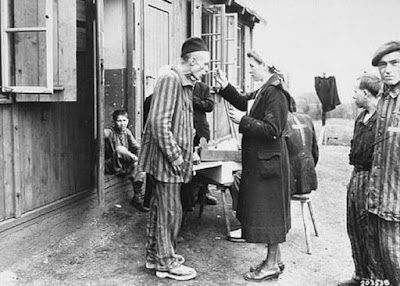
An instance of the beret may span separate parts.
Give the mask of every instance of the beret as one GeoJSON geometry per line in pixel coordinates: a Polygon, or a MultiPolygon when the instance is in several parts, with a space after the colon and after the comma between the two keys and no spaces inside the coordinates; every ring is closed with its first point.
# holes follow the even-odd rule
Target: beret
{"type": "Polygon", "coordinates": [[[400,50],[400,41],[391,41],[387,43],[386,43],[380,47],[378,49],[373,56],[372,61],[372,66],[378,66],[379,61],[380,61],[383,56],[392,52],[400,50]]]}
{"type": "Polygon", "coordinates": [[[208,48],[202,39],[198,37],[191,37],[187,39],[186,39],[182,46],[181,55],[181,57],[183,57],[188,54],[192,52],[201,51],[208,51],[208,48]]]}

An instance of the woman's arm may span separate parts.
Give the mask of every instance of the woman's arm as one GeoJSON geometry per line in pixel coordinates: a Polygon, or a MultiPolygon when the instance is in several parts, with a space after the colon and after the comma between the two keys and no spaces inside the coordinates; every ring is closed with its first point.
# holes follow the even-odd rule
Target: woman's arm
{"type": "Polygon", "coordinates": [[[260,119],[248,116],[243,116],[239,126],[239,132],[246,136],[258,138],[264,138],[268,140],[272,140],[281,137],[283,131],[287,121],[288,105],[284,91],[278,87],[274,86],[270,86],[258,96],[262,96],[261,101],[257,104],[257,109],[262,108],[260,119]]]}

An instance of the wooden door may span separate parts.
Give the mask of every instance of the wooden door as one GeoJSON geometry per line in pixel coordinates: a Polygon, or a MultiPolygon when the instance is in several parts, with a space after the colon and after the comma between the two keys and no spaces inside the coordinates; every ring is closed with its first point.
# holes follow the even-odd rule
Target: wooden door
{"type": "Polygon", "coordinates": [[[153,91],[160,68],[171,63],[170,57],[171,43],[171,15],[172,5],[170,1],[158,0],[144,0],[144,48],[143,52],[144,56],[144,68],[143,66],[144,74],[144,97],[150,95],[153,91]]]}

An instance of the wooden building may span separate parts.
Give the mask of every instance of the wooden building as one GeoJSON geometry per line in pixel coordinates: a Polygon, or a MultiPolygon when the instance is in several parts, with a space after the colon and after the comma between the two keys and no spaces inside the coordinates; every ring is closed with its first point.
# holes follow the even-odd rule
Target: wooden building
{"type": "MultiPolygon", "coordinates": [[[[127,108],[131,118],[130,128],[139,140],[142,132],[142,108],[145,97],[152,93],[159,70],[162,66],[176,63],[179,59],[181,46],[184,40],[191,35],[202,36],[209,46],[212,57],[212,68],[221,67],[227,71],[230,81],[244,92],[251,90],[251,82],[247,73],[247,59],[245,55],[252,45],[252,28],[263,19],[245,5],[246,0],[30,0],[2,0],[0,19],[1,56],[0,131],[0,234],[39,220],[54,211],[63,208],[73,208],[75,203],[98,196],[99,206],[104,206],[106,193],[104,189],[114,189],[122,186],[115,177],[103,178],[103,140],[97,140],[105,125],[110,124],[112,111],[117,108],[127,108]]],[[[216,111],[209,117],[212,127],[212,139],[224,137],[230,133],[224,103],[216,96],[216,111]]],[[[205,81],[213,87],[214,81],[210,76],[205,81]]]]}

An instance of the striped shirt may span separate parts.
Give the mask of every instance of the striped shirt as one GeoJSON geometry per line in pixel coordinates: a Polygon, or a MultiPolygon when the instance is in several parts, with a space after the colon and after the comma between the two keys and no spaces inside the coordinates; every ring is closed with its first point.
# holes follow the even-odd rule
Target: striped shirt
{"type": "Polygon", "coordinates": [[[398,100],[400,92],[400,82],[395,87],[387,88],[384,92],[378,103],[377,109],[378,115],[375,137],[375,148],[370,180],[370,184],[368,200],[368,207],[369,211],[388,221],[395,221],[400,222],[400,101],[398,100]]]}
{"type": "Polygon", "coordinates": [[[192,175],[193,157],[193,102],[192,102],[194,82],[174,68],[171,68],[159,78],[155,87],[148,117],[143,133],[142,146],[139,158],[139,165],[141,170],[154,176],[156,180],[169,183],[185,183],[190,181],[192,175]],[[182,155],[184,162],[180,174],[175,173],[172,167],[172,162],[179,158],[182,155]]]}

